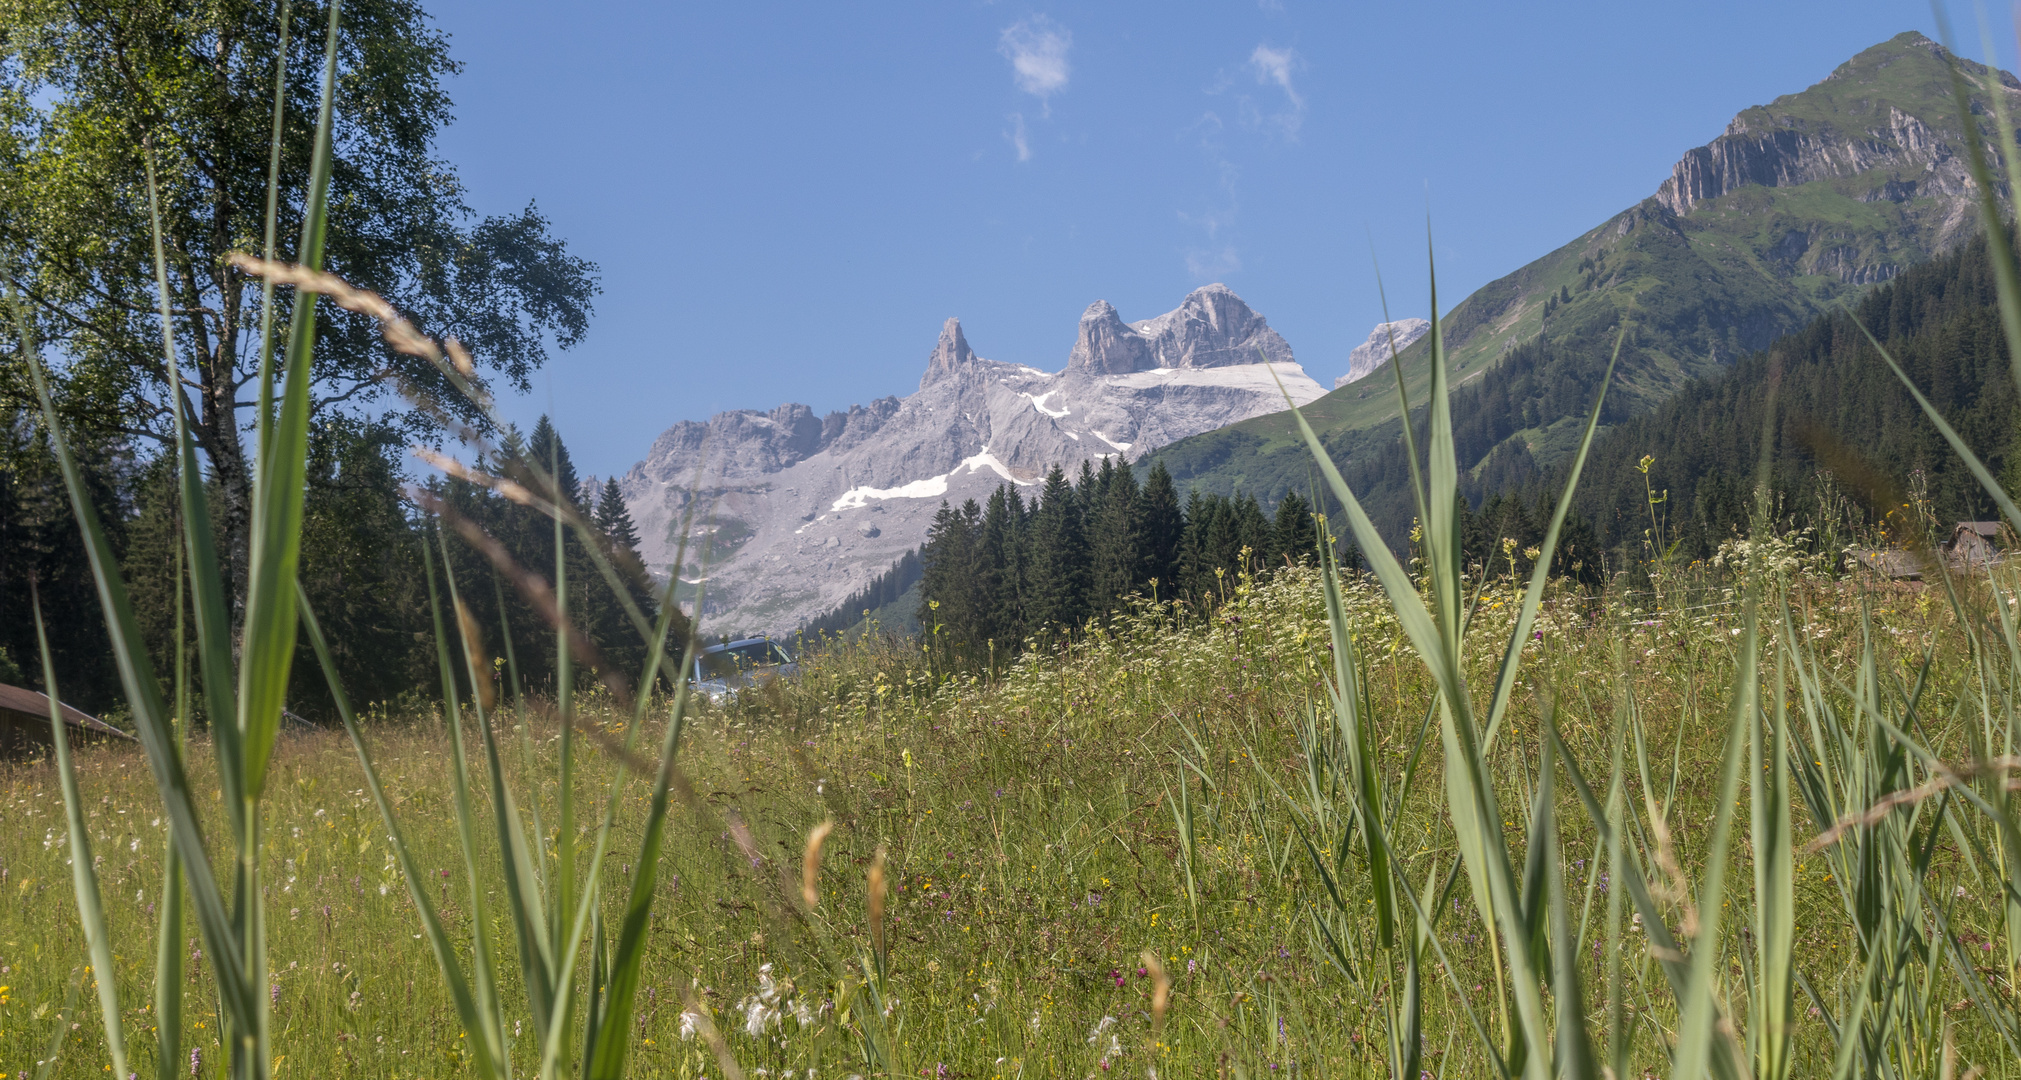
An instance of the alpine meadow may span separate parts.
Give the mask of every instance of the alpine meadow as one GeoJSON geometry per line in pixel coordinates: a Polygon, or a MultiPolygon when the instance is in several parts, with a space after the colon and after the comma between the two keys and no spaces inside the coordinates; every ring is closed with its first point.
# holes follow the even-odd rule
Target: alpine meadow
{"type": "MultiPolygon", "coordinates": [[[[1911,32],[1729,133],[1629,218],[1442,313],[1428,239],[1429,329],[1327,393],[1233,291],[1204,285],[1173,313],[1129,324],[1098,300],[1065,373],[977,359],[950,318],[919,397],[818,421],[805,406],[728,414],[663,435],[653,460],[695,462],[687,477],[581,475],[551,417],[524,433],[507,413],[536,370],[585,336],[605,280],[536,210],[479,218],[436,140],[450,116],[448,40],[407,0],[163,5],[0,3],[0,692],[0,1074],[16,1077],[584,1077],[1264,1077],[2021,1079],[2021,259],[2013,216],[2021,81],[1911,32]],[[845,602],[781,627],[709,595],[727,561],[767,577],[739,524],[777,495],[775,553],[825,522],[801,575],[845,602]],[[932,413],[942,463],[907,479],[848,472],[840,456],[932,413]],[[1249,410],[1267,383],[1273,411],[1199,428],[1068,429],[1167,397],[1249,410]],[[1050,459],[946,418],[988,390],[1050,459]],[[854,579],[821,560],[886,528],[898,561],[854,579]],[[725,685],[719,665],[760,636],[786,647],[773,675],[725,685]]],[[[1066,31],[1035,15],[1004,32],[1003,53],[1040,102],[1068,79],[1066,31]]]]}

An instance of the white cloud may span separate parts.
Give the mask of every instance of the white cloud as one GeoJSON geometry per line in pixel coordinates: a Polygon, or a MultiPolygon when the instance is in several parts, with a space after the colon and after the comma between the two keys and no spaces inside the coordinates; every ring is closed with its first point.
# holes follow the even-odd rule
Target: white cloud
{"type": "Polygon", "coordinates": [[[1224,246],[1216,250],[1191,250],[1186,253],[1186,263],[1189,274],[1197,280],[1220,279],[1240,270],[1242,265],[1239,255],[1233,246],[1224,246]]]}
{"type": "Polygon", "coordinates": [[[1248,65],[1259,84],[1274,85],[1281,89],[1288,101],[1288,108],[1267,117],[1269,123],[1280,128],[1287,139],[1296,139],[1306,105],[1293,80],[1293,72],[1303,66],[1300,57],[1290,48],[1276,49],[1260,43],[1252,52],[1248,65]]]}
{"type": "Polygon", "coordinates": [[[999,52],[1012,63],[1014,81],[1019,90],[1039,98],[1049,109],[1049,97],[1067,87],[1071,75],[1068,55],[1072,42],[1071,33],[1044,15],[1035,15],[1006,27],[1000,34],[999,52]]]}
{"type": "Polygon", "coordinates": [[[1008,118],[1012,126],[1003,135],[1014,147],[1018,162],[1024,162],[1030,159],[1031,154],[1027,138],[1026,124],[1022,113],[1011,113],[1008,118]]]}

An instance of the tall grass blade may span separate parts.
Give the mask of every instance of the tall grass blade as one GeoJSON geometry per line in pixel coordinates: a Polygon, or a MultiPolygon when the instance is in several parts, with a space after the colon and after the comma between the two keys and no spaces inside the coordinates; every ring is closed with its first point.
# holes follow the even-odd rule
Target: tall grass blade
{"type": "MultiPolygon", "coordinates": [[[[1988,245],[1999,302],[1999,314],[2017,388],[2021,388],[2021,273],[2007,227],[2007,216],[1998,199],[2002,186],[1992,172],[1982,138],[1974,137],[1983,130],[1971,98],[1971,86],[1952,55],[1948,64],[1954,102],[1965,138],[1966,162],[1974,182],[1980,221],[1988,236],[1988,245]]],[[[2009,123],[1998,67],[1990,64],[1987,74],[1996,123],[1995,140],[2012,178],[2017,161],[2013,129],[2009,123]]],[[[1943,42],[1954,55],[1951,31],[1941,3],[1933,4],[1943,42]]]]}
{"type": "MultiPolygon", "coordinates": [[[[278,34],[273,98],[274,102],[265,208],[262,255],[270,264],[278,260],[277,237],[279,215],[279,186],[285,130],[286,78],[293,0],[281,0],[278,17],[278,34]]],[[[274,282],[271,276],[265,276],[261,283],[259,342],[260,369],[258,377],[257,431],[271,430],[273,423],[273,376],[272,363],[275,328],[274,282]]],[[[263,458],[268,446],[263,441],[258,449],[263,458]]]]}
{"type": "MultiPolygon", "coordinates": [[[[252,523],[239,675],[239,723],[244,743],[242,797],[256,801],[261,793],[286,694],[298,628],[294,582],[299,562],[316,326],[317,293],[298,288],[290,320],[284,380],[274,424],[259,431],[260,463],[253,490],[252,523]]],[[[331,160],[334,94],[342,2],[330,3],[321,94],[301,236],[298,242],[298,263],[314,272],[322,269],[331,160]]]]}
{"type": "MultiPolygon", "coordinates": [[[[504,1060],[504,1042],[497,990],[498,985],[490,938],[489,906],[477,866],[478,850],[469,787],[470,770],[464,743],[462,707],[449,657],[449,645],[436,578],[433,554],[424,541],[424,568],[428,578],[431,614],[435,631],[438,669],[443,679],[444,715],[451,750],[450,773],[455,822],[470,906],[472,983],[477,1007],[478,1029],[466,1032],[472,1042],[482,1042],[484,1054],[494,1060],[504,1060]]],[[[446,537],[438,527],[432,530],[444,563],[443,574],[454,608],[461,614],[462,604],[456,597],[454,574],[450,571],[446,537]]],[[[484,686],[472,664],[468,667],[473,697],[481,698],[484,686]]],[[[478,722],[485,723],[480,705],[478,722]]]]}
{"type": "Polygon", "coordinates": [[[1794,638],[1793,618],[1783,602],[1776,660],[1776,681],[1771,692],[1774,722],[1767,732],[1758,720],[1750,724],[1750,837],[1754,866],[1754,940],[1758,986],[1750,993],[1756,1076],[1761,1080],[1786,1080],[1792,1071],[1791,1044],[1794,1016],[1794,988],[1795,898],[1790,796],[1789,721],[1787,710],[1787,642],[1794,638]]]}
{"type": "MultiPolygon", "coordinates": [[[[473,689],[473,704],[490,786],[494,829],[504,863],[506,894],[517,938],[526,994],[537,1030],[545,1031],[557,992],[551,978],[553,962],[545,932],[546,917],[541,904],[539,877],[527,847],[516,801],[508,787],[493,725],[497,700],[488,692],[493,674],[488,655],[483,649],[480,630],[461,596],[444,548],[444,575],[459,625],[466,675],[473,689]]],[[[451,743],[458,769],[463,768],[460,722],[451,743]]],[[[467,773],[459,778],[459,811],[468,785],[467,773]]],[[[499,1053],[504,1053],[501,1018],[499,1053]]]]}
{"type": "MultiPolygon", "coordinates": [[[[177,847],[171,838],[164,845],[155,973],[154,1016],[157,1080],[175,1080],[180,1058],[182,1014],[182,953],[184,920],[182,870],[177,847]]],[[[176,656],[174,725],[179,755],[186,753],[189,721],[189,695],[185,625],[185,584],[187,559],[177,556],[176,620],[174,642],[176,656]]]]}
{"type": "Polygon", "coordinates": [[[76,1011],[76,1002],[83,980],[89,975],[82,966],[73,970],[64,1004],[52,1017],[52,1033],[43,1056],[36,1061],[35,1080],[47,1080],[55,1071],[61,1059],[64,1045],[68,1039],[73,1025],[72,1019],[76,1011]]]}
{"type": "Polygon", "coordinates": [[[22,336],[22,352],[71,504],[111,640],[112,657],[185,867],[190,895],[206,947],[213,955],[221,1004],[228,1017],[251,1017],[258,1007],[259,991],[246,982],[234,923],[207,860],[200,818],[164,702],[116,560],[60,424],[26,315],[20,311],[18,297],[10,297],[22,336]]]}
{"type": "Polygon", "coordinates": [[[1718,1066],[1713,1056],[1733,1048],[1718,1036],[1719,1012],[1716,986],[1721,959],[1720,928],[1725,907],[1725,885],[1731,829],[1745,749],[1753,741],[1743,737],[1747,727],[1760,725],[1758,679],[1759,637],[1755,601],[1751,596],[1747,603],[1711,843],[1705,858],[1706,872],[1697,902],[1699,927],[1693,941],[1688,988],[1682,997],[1673,1075],[1684,1080],[1694,1080],[1718,1066]]]}
{"type": "MultiPolygon", "coordinates": [[[[113,1072],[117,1077],[126,1075],[125,1039],[117,991],[117,974],[85,818],[52,659],[47,640],[39,596],[33,596],[32,605],[42,668],[44,694],[48,702],[57,773],[65,808],[74,892],[91,962],[91,974],[96,987],[113,1072]]],[[[31,596],[36,591],[31,580],[31,596]]]]}
{"type": "MultiPolygon", "coordinates": [[[[691,638],[677,671],[649,812],[616,945],[610,957],[608,1007],[586,1074],[592,1080],[619,1080],[624,1074],[632,1026],[630,1020],[646,954],[646,944],[671,792],[678,774],[675,762],[680,743],[694,650],[691,638]]],[[[673,593],[679,575],[670,575],[650,652],[641,679],[634,730],[647,707],[665,655],[667,639],[677,607],[673,593]]]]}
{"type": "Polygon", "coordinates": [[[1540,840],[1548,888],[1541,905],[1547,910],[1549,958],[1545,965],[1552,970],[1552,988],[1558,1023],[1554,1048],[1556,1073],[1567,1080],[1599,1080],[1601,1071],[1588,1029],[1584,992],[1578,970],[1579,944],[1570,922],[1570,905],[1565,892],[1557,821],[1550,809],[1555,791],[1552,740],[1541,742],[1539,804],[1547,809],[1541,818],[1542,831],[1532,833],[1533,842],[1540,840]]]}
{"type": "MultiPolygon", "coordinates": [[[[219,779],[223,798],[229,806],[241,806],[241,734],[236,722],[236,676],[233,669],[229,600],[217,551],[201,467],[188,422],[190,406],[182,389],[182,374],[174,342],[164,246],[152,153],[145,155],[160,324],[176,444],[179,505],[197,633],[199,663],[215,747],[220,760],[219,779]]],[[[238,843],[245,843],[243,815],[229,814],[228,818],[238,843]]],[[[178,715],[186,725],[186,712],[179,705],[178,715]]]]}
{"type": "MultiPolygon", "coordinates": [[[[426,935],[465,1032],[482,1032],[483,1026],[478,999],[423,883],[426,879],[404,837],[334,663],[326,641],[305,592],[298,592],[299,607],[305,631],[317,658],[336,709],[355,750],[370,793],[377,808],[426,935]]],[[[478,1075],[501,1079],[507,1075],[502,1062],[491,1056],[482,1037],[469,1040],[478,1075]]]]}
{"type": "MultiPolygon", "coordinates": [[[[1550,1067],[1545,1053],[1527,1054],[1522,1046],[1548,1047],[1551,1035],[1535,961],[1541,924],[1526,909],[1515,879],[1488,763],[1463,672],[1461,601],[1462,553],[1457,530],[1457,476],[1443,342],[1434,301],[1430,351],[1431,385],[1428,506],[1425,524],[1425,555],[1436,617],[1385,543],[1296,405],[1290,411],[1325,480],[1345,512],[1356,540],[1439,693],[1448,808],[1477,908],[1484,924],[1498,932],[1502,951],[1493,955],[1508,965],[1507,987],[1515,997],[1517,1024],[1504,1020],[1505,1051],[1512,1069],[1541,1078],[1550,1067]]],[[[1596,429],[1613,368],[1611,360],[1523,608],[1533,620],[1560,528],[1596,429]]],[[[1528,623],[1522,623],[1509,645],[1491,717],[1504,709],[1528,623]]],[[[1399,382],[1400,405],[1408,411],[1399,382]]]]}

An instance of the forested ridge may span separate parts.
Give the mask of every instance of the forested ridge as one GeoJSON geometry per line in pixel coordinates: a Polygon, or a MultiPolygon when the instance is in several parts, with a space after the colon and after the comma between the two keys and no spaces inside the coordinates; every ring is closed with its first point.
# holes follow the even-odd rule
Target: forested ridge
{"type": "Polygon", "coordinates": [[[1241,573],[1255,574],[1318,555],[1318,528],[1311,502],[1296,493],[1286,493],[1269,517],[1251,495],[1232,498],[1191,492],[1183,506],[1169,472],[1155,465],[1141,486],[1127,462],[1105,457],[1099,469],[1084,460],[1074,481],[1055,463],[1030,502],[1011,484],[1000,485],[984,507],[969,499],[959,508],[943,502],[921,554],[923,569],[919,623],[930,642],[956,659],[978,664],[1014,655],[1030,639],[1066,634],[1116,611],[1133,595],[1208,604],[1227,594],[1241,573]]]}
{"type": "MultiPolygon", "coordinates": [[[[1682,556],[1704,557],[1747,528],[1767,424],[1770,486],[1784,523],[1819,526],[1823,514],[1850,516],[1849,526],[1871,525],[1915,496],[1924,497],[1939,522],[1997,517],[1994,506],[1868,339],[1870,331],[1966,442],[2012,489],[2020,462],[2021,410],[2000,325],[1987,240],[1983,238],[1907,271],[1846,310],[1823,316],[1719,374],[1689,382],[1658,409],[1618,423],[1597,439],[1574,501],[1602,544],[1624,559],[1639,549],[1651,525],[1650,492],[1655,493],[1657,522],[1682,556]],[[1646,484],[1639,463],[1651,456],[1646,484]]],[[[1560,468],[1501,478],[1498,490],[1525,504],[1561,489],[1560,468]]]]}
{"type": "MultiPolygon", "coordinates": [[[[1628,416],[1612,390],[1574,502],[1556,571],[1591,583],[1647,558],[1653,533],[1673,556],[1702,559],[1748,529],[1767,422],[1770,500],[1784,528],[1833,526],[1842,534],[1874,529],[1884,515],[1919,497],[1939,522],[1997,517],[1995,507],[1867,338],[1870,331],[1995,474],[2021,481],[2021,412],[1998,315],[1987,241],[1982,237],[1879,285],[1850,308],[1824,315],[1720,371],[1688,381],[1653,411],[1628,416]]],[[[1469,561],[1501,571],[1508,539],[1519,571],[1528,569],[1520,552],[1539,543],[1566,474],[1563,462],[1543,469],[1515,433],[1549,422],[1567,425],[1591,412],[1605,362],[1559,354],[1560,345],[1534,339],[1513,349],[1501,365],[1451,395],[1456,452],[1464,467],[1462,521],[1469,561]]],[[[1322,439],[1358,499],[1400,551],[1414,519],[1409,460],[1396,424],[1380,432],[1344,432],[1322,439]]],[[[1422,403],[1414,411],[1421,447],[1426,443],[1422,403]]]]}

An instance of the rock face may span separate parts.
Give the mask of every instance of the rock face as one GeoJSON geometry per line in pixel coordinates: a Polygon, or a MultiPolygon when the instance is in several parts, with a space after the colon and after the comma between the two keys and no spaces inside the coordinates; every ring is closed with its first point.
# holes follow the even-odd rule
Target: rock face
{"type": "Polygon", "coordinates": [[[1366,341],[1351,351],[1348,372],[1336,379],[1334,385],[1336,389],[1363,378],[1377,370],[1395,354],[1407,348],[1428,333],[1431,327],[1430,321],[1422,318],[1406,318],[1377,324],[1366,341]]]}
{"type": "Polygon", "coordinates": [[[1234,293],[1218,283],[1195,291],[1176,310],[1153,319],[1125,324],[1110,304],[1098,301],[1085,312],[1065,371],[1051,372],[976,356],[956,319],[946,321],[916,393],[818,417],[805,405],[721,413],[705,422],[683,421],[668,429],[619,483],[642,535],[642,553],[655,573],[679,572],[686,597],[704,585],[704,615],[737,630],[786,632],[831,609],[921,542],[941,500],[984,499],[1000,483],[1011,482],[1030,496],[1048,466],[1123,454],[1134,457],[1180,438],[1284,408],[1284,391],[1301,405],[1325,392],[1294,360],[1289,345],[1234,293]],[[682,520],[692,506],[701,516],[683,566],[674,567],[682,520]]]}
{"type": "Polygon", "coordinates": [[[1069,358],[1068,371],[1090,374],[1124,374],[1161,368],[1192,369],[1293,362],[1290,347],[1262,318],[1225,286],[1218,283],[1193,291],[1178,309],[1156,318],[1126,325],[1109,302],[1097,300],[1082,315],[1077,340],[1069,358]]]}
{"type": "MultiPolygon", "coordinates": [[[[2006,95],[2009,112],[2021,101],[2021,83],[2011,74],[1956,59],[1942,45],[1911,31],[1856,56],[1810,90],[1740,112],[1713,143],[1685,152],[1653,199],[1677,217],[1745,187],[1788,188],[1823,182],[1863,203],[1891,203],[1908,211],[1904,220],[1926,235],[1915,239],[1924,252],[1944,250],[1969,237],[1977,228],[1966,147],[1970,135],[1960,130],[1947,76],[1954,61],[1971,86],[1976,123],[1989,129],[1993,113],[1984,97],[1995,92],[2006,95]]],[[[1903,265],[1845,243],[1821,245],[1804,230],[1788,232],[1767,251],[1781,269],[1835,277],[1846,284],[1861,285],[1888,279],[1903,265]]],[[[1994,155],[1991,130],[1984,130],[1989,157],[1994,155]]]]}

